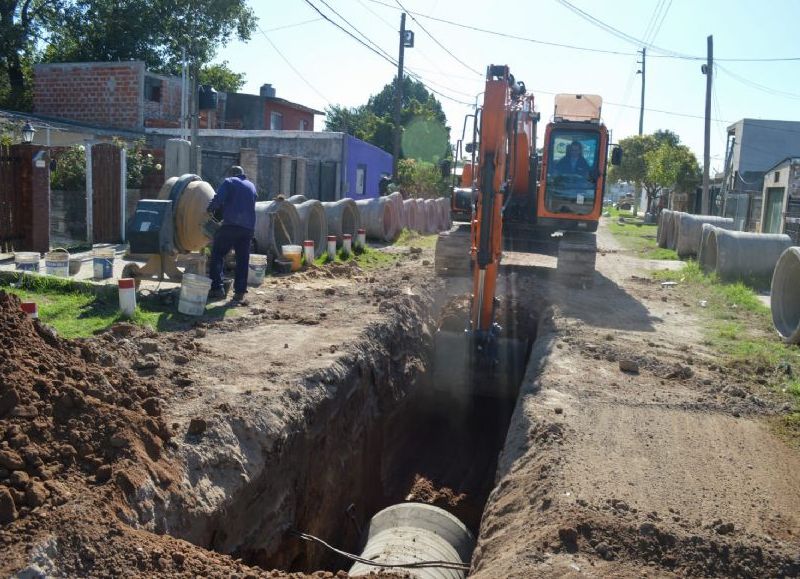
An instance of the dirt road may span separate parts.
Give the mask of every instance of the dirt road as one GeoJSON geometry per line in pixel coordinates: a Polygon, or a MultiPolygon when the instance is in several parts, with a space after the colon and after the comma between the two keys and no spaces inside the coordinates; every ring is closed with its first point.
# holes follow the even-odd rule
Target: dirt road
{"type": "Polygon", "coordinates": [[[688,301],[699,299],[648,281],[643,271],[654,266],[620,250],[604,228],[598,236],[606,255],[598,255],[598,278],[593,290],[564,291],[542,266],[552,266],[545,257],[510,255],[516,274],[511,293],[551,307],[545,314],[498,469],[496,486],[485,511],[474,561],[474,577],[653,576],[797,576],[800,572],[800,486],[796,482],[800,456],[770,432],[767,418],[783,408],[766,389],[724,369],[713,352],[703,345],[703,324],[690,313],[688,301]]]}

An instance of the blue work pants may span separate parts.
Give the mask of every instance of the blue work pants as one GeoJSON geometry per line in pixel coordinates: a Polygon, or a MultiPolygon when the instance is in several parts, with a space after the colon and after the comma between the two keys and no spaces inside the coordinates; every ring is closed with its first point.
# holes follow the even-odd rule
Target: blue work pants
{"type": "Polygon", "coordinates": [[[212,283],[212,289],[223,289],[223,280],[222,275],[224,259],[230,250],[234,249],[236,261],[234,283],[234,293],[243,293],[247,292],[247,283],[251,242],[254,235],[254,230],[231,225],[222,225],[214,236],[211,255],[210,276],[212,283]]]}

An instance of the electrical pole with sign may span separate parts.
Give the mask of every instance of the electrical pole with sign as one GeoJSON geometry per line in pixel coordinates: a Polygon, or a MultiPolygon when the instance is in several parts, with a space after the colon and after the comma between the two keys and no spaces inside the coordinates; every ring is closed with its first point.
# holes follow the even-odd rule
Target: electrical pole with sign
{"type": "Polygon", "coordinates": [[[395,128],[393,154],[393,180],[396,184],[399,178],[398,169],[398,163],[400,155],[401,143],[401,134],[402,130],[401,123],[402,97],[404,57],[404,50],[406,47],[411,48],[414,46],[414,32],[405,29],[406,12],[401,14],[398,66],[398,71],[396,79],[394,109],[394,122],[395,128]]]}

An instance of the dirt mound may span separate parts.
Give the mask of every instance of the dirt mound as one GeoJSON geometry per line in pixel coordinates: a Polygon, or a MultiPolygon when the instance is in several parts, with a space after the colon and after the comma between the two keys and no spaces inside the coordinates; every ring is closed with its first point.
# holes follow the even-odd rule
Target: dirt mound
{"type": "Polygon", "coordinates": [[[424,503],[445,508],[457,507],[462,502],[467,499],[466,493],[457,493],[452,489],[448,487],[437,488],[432,481],[420,475],[416,475],[411,489],[406,498],[407,501],[412,501],[424,503]]]}
{"type": "Polygon", "coordinates": [[[171,438],[168,428],[160,417],[161,404],[155,384],[146,382],[128,370],[103,367],[95,363],[96,353],[89,347],[62,340],[51,330],[37,321],[28,319],[21,310],[18,298],[0,291],[0,451],[0,523],[7,524],[46,504],[62,504],[68,500],[59,480],[83,479],[90,484],[109,484],[128,494],[136,487],[135,481],[147,474],[165,487],[171,485],[171,476],[159,461],[165,443],[171,438]]]}

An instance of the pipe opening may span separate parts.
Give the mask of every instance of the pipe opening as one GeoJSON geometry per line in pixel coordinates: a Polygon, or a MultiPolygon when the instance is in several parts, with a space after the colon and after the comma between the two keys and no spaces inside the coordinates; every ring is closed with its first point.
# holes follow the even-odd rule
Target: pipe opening
{"type": "Polygon", "coordinates": [[[793,337],[800,337],[800,290],[800,249],[792,248],[784,253],[777,264],[772,286],[771,308],[774,325],[779,334],[786,339],[793,337]]]}

